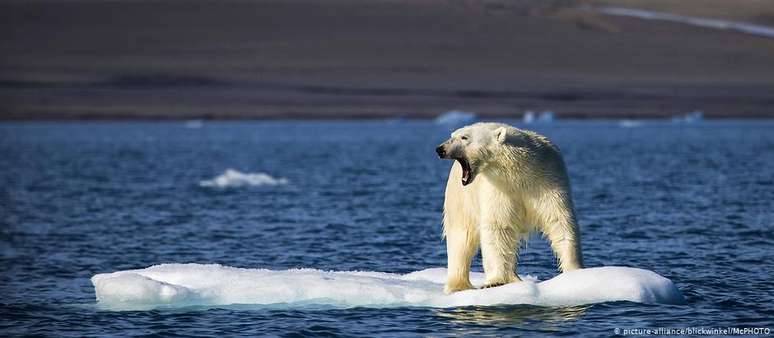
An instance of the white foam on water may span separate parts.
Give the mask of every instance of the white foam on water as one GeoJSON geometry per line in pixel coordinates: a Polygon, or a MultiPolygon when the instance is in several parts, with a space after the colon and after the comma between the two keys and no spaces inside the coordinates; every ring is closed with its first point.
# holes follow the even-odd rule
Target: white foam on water
{"type": "MultiPolygon", "coordinates": [[[[109,310],[144,310],[158,308],[175,308],[191,306],[214,306],[245,305],[293,308],[316,307],[450,307],[476,305],[528,304],[542,306],[567,306],[618,301],[626,301],[654,304],[679,304],[684,302],[683,295],[670,280],[648,270],[625,267],[595,267],[567,272],[542,282],[531,276],[521,276],[523,281],[494,288],[469,290],[443,295],[443,284],[446,278],[446,268],[433,268],[405,274],[374,272],[341,272],[310,269],[276,270],[235,268],[216,264],[162,264],[143,269],[97,274],[92,279],[99,307],[109,310]]],[[[483,285],[484,273],[474,273],[470,276],[474,285],[483,285]]]]}
{"type": "Polygon", "coordinates": [[[706,18],[686,16],[663,12],[659,12],[628,8],[616,7],[602,7],[595,10],[599,12],[610,15],[634,17],[649,20],[658,20],[676,22],[701,27],[742,32],[748,34],[771,38],[774,38],[774,28],[765,26],[746,23],[706,18]]]}
{"type": "Polygon", "coordinates": [[[282,185],[287,184],[288,180],[285,178],[276,178],[264,173],[243,173],[233,169],[227,169],[224,173],[212,179],[200,181],[199,185],[203,187],[215,187],[222,188],[247,186],[282,185]]]}

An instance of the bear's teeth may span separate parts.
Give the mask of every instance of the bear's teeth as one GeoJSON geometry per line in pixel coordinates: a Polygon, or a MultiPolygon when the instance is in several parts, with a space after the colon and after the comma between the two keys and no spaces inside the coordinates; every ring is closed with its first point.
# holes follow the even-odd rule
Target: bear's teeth
{"type": "Polygon", "coordinates": [[[466,185],[468,182],[469,184],[470,172],[467,170],[463,170],[462,181],[463,185],[466,185]]]}

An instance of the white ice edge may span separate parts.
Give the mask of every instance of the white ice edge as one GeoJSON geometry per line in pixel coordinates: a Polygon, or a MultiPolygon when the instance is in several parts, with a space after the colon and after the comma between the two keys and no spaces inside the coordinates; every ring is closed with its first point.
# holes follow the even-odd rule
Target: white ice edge
{"type": "Polygon", "coordinates": [[[593,9],[604,14],[618,16],[626,16],[649,20],[657,20],[681,23],[700,27],[726,30],[730,30],[763,37],[774,38],[774,28],[765,26],[746,23],[715,19],[686,16],[663,12],[659,12],[628,8],[618,7],[602,7],[593,9]]]}
{"type": "MultiPolygon", "coordinates": [[[[494,288],[470,290],[444,295],[443,286],[446,276],[446,268],[433,268],[405,274],[374,272],[340,272],[309,269],[276,270],[235,268],[216,264],[162,264],[143,269],[121,271],[96,275],[91,278],[99,307],[109,310],[140,310],[197,306],[212,307],[234,305],[268,306],[290,308],[319,307],[451,307],[475,305],[483,306],[513,304],[525,304],[541,306],[570,306],[605,302],[624,301],[653,304],[681,304],[685,298],[672,282],[652,271],[626,267],[596,267],[567,272],[542,282],[531,276],[520,276],[524,281],[494,288]]],[[[475,285],[483,285],[484,273],[472,273],[471,280],[475,285]]]]}

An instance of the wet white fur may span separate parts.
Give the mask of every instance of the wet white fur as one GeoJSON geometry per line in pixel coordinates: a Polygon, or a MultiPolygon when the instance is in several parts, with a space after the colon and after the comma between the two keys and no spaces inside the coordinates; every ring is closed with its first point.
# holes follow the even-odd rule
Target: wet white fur
{"type": "Polygon", "coordinates": [[[480,247],[486,278],[485,285],[496,285],[520,280],[515,272],[519,247],[531,232],[540,232],[549,240],[562,272],[582,268],[580,236],[574,212],[569,183],[563,159],[558,149],[546,138],[536,133],[497,123],[478,123],[456,130],[447,144],[467,154],[475,175],[473,182],[464,187],[461,182],[462,168],[455,160],[446,186],[443,223],[447,246],[448,274],[444,292],[448,293],[473,288],[469,280],[471,261],[480,247]]]}

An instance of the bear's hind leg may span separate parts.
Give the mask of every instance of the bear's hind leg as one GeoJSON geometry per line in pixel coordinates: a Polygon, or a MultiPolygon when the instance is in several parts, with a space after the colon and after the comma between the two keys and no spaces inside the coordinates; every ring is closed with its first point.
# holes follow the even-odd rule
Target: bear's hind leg
{"type": "Polygon", "coordinates": [[[444,288],[444,293],[449,294],[455,292],[474,288],[470,282],[469,277],[471,262],[477,251],[479,242],[478,233],[475,227],[447,227],[445,231],[447,246],[447,254],[448,270],[447,281],[444,288]]]}
{"type": "Polygon", "coordinates": [[[558,261],[559,269],[564,272],[583,268],[583,261],[581,249],[580,237],[573,217],[568,217],[563,220],[555,220],[547,225],[542,231],[548,239],[558,261]]]}

